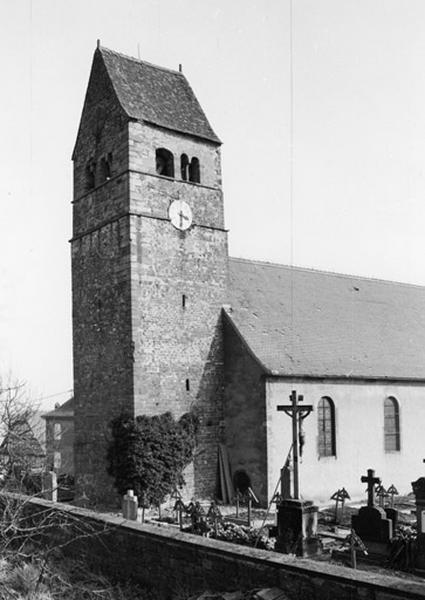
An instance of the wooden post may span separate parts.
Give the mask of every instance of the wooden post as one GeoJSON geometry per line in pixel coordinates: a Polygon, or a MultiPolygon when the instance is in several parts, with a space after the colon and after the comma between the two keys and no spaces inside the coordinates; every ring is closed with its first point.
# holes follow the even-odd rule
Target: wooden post
{"type": "Polygon", "coordinates": [[[356,550],[354,536],[351,536],[350,543],[351,566],[354,570],[355,569],[357,568],[356,559],[356,550]]]}
{"type": "Polygon", "coordinates": [[[248,527],[252,526],[251,525],[251,515],[252,503],[252,499],[250,494],[248,494],[248,527]]]}

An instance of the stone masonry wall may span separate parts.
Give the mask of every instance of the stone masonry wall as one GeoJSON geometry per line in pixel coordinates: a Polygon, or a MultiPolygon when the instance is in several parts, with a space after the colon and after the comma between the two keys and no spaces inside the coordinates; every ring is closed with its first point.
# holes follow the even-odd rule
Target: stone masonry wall
{"type": "Polygon", "coordinates": [[[127,119],[119,104],[104,67],[101,54],[96,51],[74,154],[74,225],[72,246],[75,421],[75,465],[78,490],[93,499],[102,499],[113,491],[106,473],[106,455],[110,420],[122,411],[152,415],[170,410],[177,418],[195,406],[200,417],[199,443],[193,470],[188,469],[189,491],[199,496],[212,496],[216,490],[217,448],[222,420],[223,354],[220,315],[227,291],[227,234],[224,228],[220,151],[216,144],[127,119]],[[191,229],[182,233],[173,227],[168,217],[169,204],[179,197],[191,206],[194,218],[191,229]],[[201,183],[182,181],[179,159],[183,153],[199,159],[201,183]],[[156,174],[156,148],[166,148],[174,154],[175,179],[156,174]],[[101,160],[111,158],[111,177],[102,181],[101,160]],[[95,188],[88,189],[87,164],[95,163],[95,188]]]}
{"type": "Polygon", "coordinates": [[[227,234],[223,228],[223,209],[219,152],[214,145],[136,123],[130,123],[130,164],[133,170],[130,177],[130,192],[132,216],[132,279],[135,398],[136,414],[158,414],[169,410],[177,417],[194,408],[200,417],[200,427],[194,470],[194,479],[190,480],[188,470],[186,495],[210,497],[215,493],[217,466],[217,447],[222,419],[223,363],[222,333],[220,316],[227,289],[227,234]],[[168,219],[168,209],[172,201],[178,198],[185,200],[193,211],[193,225],[186,233],[176,230],[168,219]],[[179,159],[182,152],[199,157],[201,169],[201,184],[180,181],[179,159]],[[164,147],[173,152],[175,159],[175,179],[157,176],[155,172],[155,150],[164,147]]]}
{"type": "MultiPolygon", "coordinates": [[[[260,588],[280,587],[290,600],[425,600],[425,589],[423,584],[392,576],[373,573],[246,547],[183,533],[173,528],[147,524],[143,525],[108,515],[104,515],[62,504],[54,505],[46,500],[32,499],[27,505],[27,510],[42,511],[54,507],[79,520],[79,533],[83,530],[85,521],[99,534],[79,537],[63,548],[65,553],[83,561],[87,567],[97,569],[110,578],[127,582],[134,581],[152,589],[157,598],[186,597],[195,592],[209,591],[229,591],[260,588]]],[[[57,543],[68,541],[73,537],[72,530],[63,527],[58,530],[57,543]]]]}
{"type": "Polygon", "coordinates": [[[85,494],[93,501],[104,501],[108,493],[113,494],[112,484],[106,473],[106,456],[110,420],[123,410],[133,411],[133,353],[131,325],[130,227],[128,213],[129,200],[128,161],[128,131],[127,120],[117,100],[104,67],[100,54],[96,51],[73,158],[74,164],[73,240],[72,245],[73,333],[75,416],[75,463],[77,495],[85,494]],[[87,166],[92,161],[95,165],[95,187],[88,190],[87,166]],[[101,160],[108,157],[111,167],[110,180],[102,178],[101,160]]]}
{"type": "Polygon", "coordinates": [[[267,441],[265,395],[265,387],[262,370],[258,364],[253,358],[226,317],[224,317],[225,359],[225,386],[224,403],[225,437],[233,473],[238,470],[245,470],[251,479],[253,490],[265,506],[270,500],[267,496],[267,441]]]}

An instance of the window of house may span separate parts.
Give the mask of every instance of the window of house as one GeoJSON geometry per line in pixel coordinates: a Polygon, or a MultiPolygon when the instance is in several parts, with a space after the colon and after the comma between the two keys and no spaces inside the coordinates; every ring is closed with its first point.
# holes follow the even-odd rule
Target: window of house
{"type": "Polygon", "coordinates": [[[62,427],[60,423],[54,423],[54,439],[55,441],[59,441],[61,439],[62,435],[62,427]]]}
{"type": "Polygon", "coordinates": [[[384,442],[385,452],[400,451],[400,430],[399,409],[399,405],[397,401],[394,397],[387,397],[384,402],[384,442]]]}
{"type": "Polygon", "coordinates": [[[198,158],[194,157],[193,157],[189,165],[189,181],[197,183],[200,183],[200,167],[198,158]]]}
{"type": "Polygon", "coordinates": [[[172,153],[168,150],[164,148],[160,148],[156,150],[156,174],[160,175],[174,178],[174,157],[172,153]]]}
{"type": "Polygon", "coordinates": [[[181,160],[180,164],[181,168],[181,179],[185,181],[189,180],[188,179],[188,175],[189,161],[187,154],[182,154],[181,156],[181,160]]]}
{"type": "Polygon", "coordinates": [[[319,430],[318,445],[319,456],[323,457],[328,456],[336,456],[335,429],[335,409],[333,401],[327,397],[322,397],[318,404],[318,426],[319,430]]]}

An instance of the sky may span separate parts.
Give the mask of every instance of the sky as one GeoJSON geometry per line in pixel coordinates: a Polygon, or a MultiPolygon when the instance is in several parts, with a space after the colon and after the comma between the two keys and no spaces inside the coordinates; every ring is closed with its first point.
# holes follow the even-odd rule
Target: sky
{"type": "Polygon", "coordinates": [[[289,0],[61,0],[0,0],[0,49],[2,55],[0,113],[0,375],[26,381],[33,396],[47,408],[67,399],[72,389],[71,294],[69,241],[72,230],[72,153],[97,38],[106,47],[176,70],[180,63],[223,146],[223,182],[230,255],[425,285],[425,263],[423,254],[425,218],[425,2],[415,0],[292,0],[293,46],[293,192],[290,196],[290,87],[289,0]]]}

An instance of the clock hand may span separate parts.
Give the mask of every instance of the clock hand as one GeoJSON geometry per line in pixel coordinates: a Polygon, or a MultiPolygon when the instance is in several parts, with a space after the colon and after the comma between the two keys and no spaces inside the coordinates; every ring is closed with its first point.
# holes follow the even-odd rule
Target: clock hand
{"type": "Polygon", "coordinates": [[[182,210],[178,213],[178,215],[180,218],[180,227],[184,226],[183,225],[183,219],[184,219],[188,220],[188,216],[185,215],[182,210]]]}

